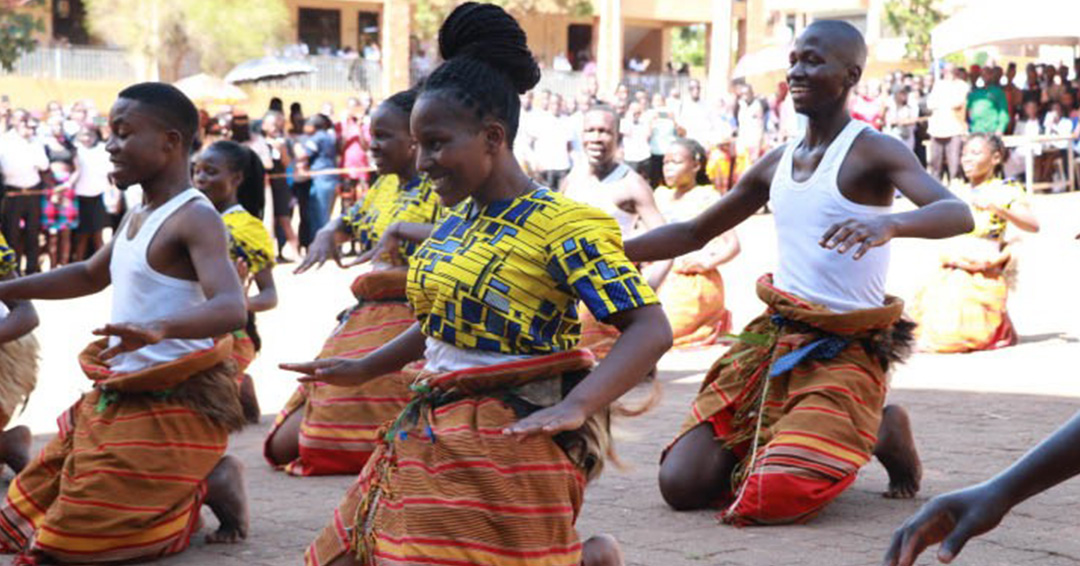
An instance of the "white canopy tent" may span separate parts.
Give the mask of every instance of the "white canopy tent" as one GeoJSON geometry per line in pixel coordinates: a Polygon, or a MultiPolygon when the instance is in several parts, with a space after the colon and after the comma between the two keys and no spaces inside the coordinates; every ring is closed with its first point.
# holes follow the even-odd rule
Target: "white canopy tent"
{"type": "Polygon", "coordinates": [[[1080,2],[1073,0],[1025,0],[1019,4],[1011,1],[997,0],[981,0],[973,3],[941,23],[931,33],[931,47],[934,58],[939,59],[951,54],[971,48],[994,45],[1047,45],[1080,46],[1080,2]]]}

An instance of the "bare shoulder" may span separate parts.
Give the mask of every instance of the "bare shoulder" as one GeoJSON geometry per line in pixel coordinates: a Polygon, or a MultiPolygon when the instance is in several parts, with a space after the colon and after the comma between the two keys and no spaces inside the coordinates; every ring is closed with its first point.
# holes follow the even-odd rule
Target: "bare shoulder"
{"type": "Polygon", "coordinates": [[[652,197],[652,189],[648,183],[638,172],[631,169],[627,174],[620,182],[622,189],[621,193],[628,199],[637,200],[647,195],[652,197]]]}
{"type": "Polygon", "coordinates": [[[739,183],[747,182],[756,185],[760,185],[769,186],[776,172],[779,163],[788,145],[794,142],[790,142],[772,149],[752,164],[740,179],[739,183]]]}
{"type": "Polygon", "coordinates": [[[201,199],[193,199],[179,208],[174,216],[173,225],[177,227],[179,235],[190,241],[205,241],[209,239],[225,238],[226,229],[219,213],[207,202],[201,199]]]}
{"type": "Polygon", "coordinates": [[[873,166],[895,166],[908,163],[914,159],[914,153],[897,138],[881,133],[870,128],[866,128],[855,140],[852,149],[859,162],[873,166]]]}

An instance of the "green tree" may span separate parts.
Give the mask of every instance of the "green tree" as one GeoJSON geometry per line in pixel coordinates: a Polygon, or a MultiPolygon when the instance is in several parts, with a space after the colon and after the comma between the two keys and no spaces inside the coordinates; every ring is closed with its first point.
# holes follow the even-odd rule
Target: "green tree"
{"type": "Polygon", "coordinates": [[[185,0],[181,2],[170,0],[85,0],[88,24],[93,31],[146,60],[161,80],[176,80],[184,62],[190,57],[197,57],[203,71],[219,75],[223,74],[237,63],[263,55],[267,49],[282,44],[288,31],[289,15],[284,0],[260,0],[257,4],[246,0],[185,0]]]}
{"type": "Polygon", "coordinates": [[[42,18],[34,11],[44,5],[44,0],[2,0],[0,4],[0,65],[6,72],[11,72],[15,64],[23,54],[31,52],[37,46],[33,34],[45,30],[42,18]]]}
{"type": "Polygon", "coordinates": [[[672,40],[671,46],[672,52],[672,58],[675,63],[686,63],[692,67],[703,67],[706,62],[706,27],[703,23],[689,26],[671,28],[672,40]]]}
{"type": "Polygon", "coordinates": [[[938,8],[938,0],[889,0],[885,5],[885,14],[886,22],[895,33],[901,34],[907,37],[905,57],[912,60],[924,62],[929,62],[931,58],[930,47],[932,30],[944,19],[944,15],[938,8]]]}
{"type": "MultiPolygon", "coordinates": [[[[488,0],[489,3],[497,4],[511,13],[516,15],[531,14],[564,14],[574,16],[590,16],[593,12],[592,2],[588,0],[488,0]]],[[[437,38],[437,32],[442,22],[452,9],[462,2],[458,0],[417,0],[414,6],[413,19],[413,33],[422,41],[428,41],[437,38]]]]}

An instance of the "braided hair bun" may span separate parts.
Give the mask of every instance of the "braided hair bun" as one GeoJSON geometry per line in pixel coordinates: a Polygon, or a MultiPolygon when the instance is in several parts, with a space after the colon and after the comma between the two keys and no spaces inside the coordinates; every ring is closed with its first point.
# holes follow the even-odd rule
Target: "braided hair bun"
{"type": "Polygon", "coordinates": [[[495,118],[505,126],[507,133],[507,143],[511,148],[518,129],[521,106],[520,96],[535,86],[540,81],[540,70],[528,47],[526,34],[516,20],[497,5],[467,2],[454,9],[444,22],[439,32],[440,53],[445,62],[427,78],[422,91],[423,95],[437,95],[460,104],[474,111],[477,119],[495,118]]]}
{"type": "Polygon", "coordinates": [[[470,57],[480,60],[506,75],[518,94],[523,94],[537,85],[541,76],[540,70],[527,44],[527,36],[517,21],[498,5],[467,2],[457,7],[446,19],[440,29],[438,38],[441,57],[446,61],[461,57],[470,57]]]}

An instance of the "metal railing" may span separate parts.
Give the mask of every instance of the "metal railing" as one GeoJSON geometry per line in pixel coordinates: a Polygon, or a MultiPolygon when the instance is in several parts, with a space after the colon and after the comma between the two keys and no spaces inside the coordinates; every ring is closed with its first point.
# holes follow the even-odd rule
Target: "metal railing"
{"type": "MultiPolygon", "coordinates": [[[[658,92],[665,96],[676,90],[682,94],[686,94],[687,88],[692,78],[684,75],[644,74],[625,72],[621,83],[626,85],[632,90],[643,90],[650,96],[658,92]]],[[[538,90],[545,89],[565,97],[575,98],[583,92],[588,81],[588,77],[585,73],[577,71],[555,71],[548,69],[544,69],[539,83],[536,88],[538,90]]]]}
{"type": "Polygon", "coordinates": [[[0,74],[62,80],[104,80],[131,81],[136,79],[136,71],[125,51],[116,49],[80,46],[74,47],[57,47],[39,46],[32,52],[23,54],[15,64],[12,73],[0,71],[0,74]]]}
{"type": "Polygon", "coordinates": [[[284,89],[306,91],[357,92],[362,91],[379,92],[382,71],[380,63],[359,59],[350,59],[328,56],[309,56],[305,60],[316,69],[314,73],[278,79],[258,81],[258,88],[272,90],[284,89]]]}

